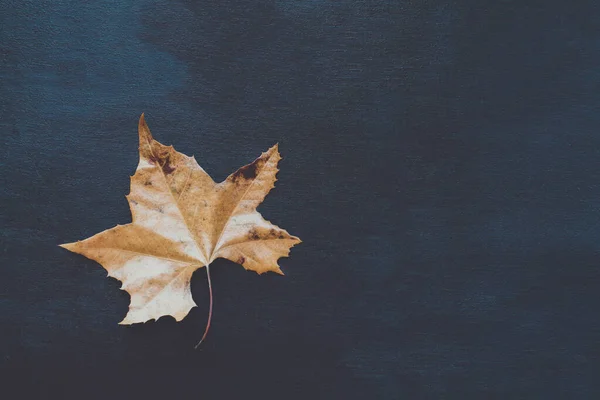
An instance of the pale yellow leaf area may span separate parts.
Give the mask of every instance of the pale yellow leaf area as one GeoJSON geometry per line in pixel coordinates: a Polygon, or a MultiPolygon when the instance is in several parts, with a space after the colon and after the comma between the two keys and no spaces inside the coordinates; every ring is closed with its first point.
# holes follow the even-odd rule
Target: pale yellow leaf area
{"type": "Polygon", "coordinates": [[[127,197],[134,222],[106,230],[82,241],[60,245],[70,251],[81,254],[99,263],[108,271],[108,275],[122,282],[122,288],[132,296],[129,310],[121,324],[139,323],[169,315],[180,321],[196,306],[191,294],[190,283],[193,272],[221,257],[242,265],[246,269],[260,273],[271,271],[281,274],[278,258],[288,256],[291,247],[301,242],[299,238],[265,220],[256,209],[274,186],[280,155],[276,144],[257,159],[228,176],[223,182],[217,183],[199,166],[195,159],[178,152],[171,146],[165,146],[154,139],[142,115],[139,122],[139,163],[131,182],[130,193],[127,197]]]}

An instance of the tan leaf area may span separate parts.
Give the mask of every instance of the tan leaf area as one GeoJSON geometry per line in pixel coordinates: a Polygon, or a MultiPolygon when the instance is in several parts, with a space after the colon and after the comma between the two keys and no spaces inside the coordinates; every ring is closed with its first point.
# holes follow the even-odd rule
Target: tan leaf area
{"type": "Polygon", "coordinates": [[[122,281],[122,288],[132,296],[129,311],[121,324],[133,324],[171,315],[178,321],[184,318],[195,305],[191,295],[190,282],[193,272],[220,257],[228,259],[260,274],[271,271],[282,274],[277,260],[288,255],[291,247],[302,241],[266,220],[255,210],[274,186],[280,155],[276,144],[251,163],[240,168],[221,183],[215,183],[194,159],[154,140],[142,114],[139,123],[139,163],[131,182],[130,193],[127,197],[132,214],[133,223],[114,227],[82,241],[60,245],[73,252],[78,253],[98,262],[108,271],[108,275],[122,281]]]}

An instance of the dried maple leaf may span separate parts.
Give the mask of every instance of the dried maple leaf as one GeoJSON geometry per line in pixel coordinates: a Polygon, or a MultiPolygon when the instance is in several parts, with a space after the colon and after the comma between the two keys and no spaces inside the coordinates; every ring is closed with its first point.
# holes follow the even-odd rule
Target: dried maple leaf
{"type": "Polygon", "coordinates": [[[206,266],[210,293],[209,318],[202,341],[208,330],[212,313],[212,289],[209,270],[210,263],[220,257],[228,259],[260,274],[269,271],[283,274],[277,262],[280,257],[287,256],[291,247],[300,242],[298,238],[265,220],[256,209],[275,184],[278,162],[281,158],[276,144],[250,164],[240,168],[221,183],[215,183],[194,159],[154,140],[142,114],[139,123],[139,146],[140,160],[135,174],[131,179],[131,191],[127,197],[134,222],[106,230],[85,240],[61,245],[72,252],[78,253],[98,262],[108,271],[108,275],[122,281],[122,288],[132,296],[129,312],[120,324],[140,323],[167,315],[173,316],[177,321],[182,320],[196,304],[191,295],[190,282],[193,271],[206,266]]]}

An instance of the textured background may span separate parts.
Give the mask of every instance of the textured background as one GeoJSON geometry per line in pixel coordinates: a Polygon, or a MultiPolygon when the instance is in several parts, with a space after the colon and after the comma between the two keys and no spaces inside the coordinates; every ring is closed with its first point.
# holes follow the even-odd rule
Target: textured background
{"type": "Polygon", "coordinates": [[[600,8],[597,1],[277,1],[104,1],[100,2],[0,0],[0,202],[0,379],[37,398],[128,398],[269,399],[600,399],[600,328],[598,307],[600,294],[600,8]],[[206,276],[198,270],[191,283],[198,306],[181,324],[170,318],[131,327],[117,326],[128,308],[128,297],[98,264],[57,247],[131,220],[125,198],[137,161],[137,119],[143,111],[156,138],[195,158],[218,181],[278,141],[284,158],[277,186],[260,209],[264,216],[305,240],[281,264],[287,276],[259,276],[221,259],[214,265],[215,309],[212,329],[201,351],[192,350],[204,327],[208,304],[206,276]]]}

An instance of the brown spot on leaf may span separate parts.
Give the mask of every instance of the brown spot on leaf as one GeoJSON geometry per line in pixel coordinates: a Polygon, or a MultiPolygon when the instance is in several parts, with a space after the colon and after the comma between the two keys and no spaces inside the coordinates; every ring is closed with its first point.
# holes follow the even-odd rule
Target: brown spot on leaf
{"type": "Polygon", "coordinates": [[[258,158],[250,164],[242,167],[237,170],[237,171],[233,173],[232,178],[233,182],[237,182],[240,180],[250,180],[255,179],[260,169],[264,165],[265,161],[263,158],[258,158]]]}
{"type": "Polygon", "coordinates": [[[144,185],[147,186],[151,186],[153,185],[151,180],[148,180],[144,182],[144,185]]]}
{"type": "Polygon", "coordinates": [[[246,261],[244,256],[240,256],[237,260],[237,263],[242,264],[244,264],[245,260],[246,261]]]}
{"type": "Polygon", "coordinates": [[[282,239],[286,239],[287,237],[284,231],[279,230],[274,228],[269,229],[268,231],[264,230],[260,231],[256,228],[252,228],[247,235],[248,240],[263,240],[282,239]]]}
{"type": "Polygon", "coordinates": [[[168,175],[174,172],[176,168],[171,165],[168,162],[161,166],[163,171],[166,175],[168,175]]]}
{"type": "Polygon", "coordinates": [[[283,231],[275,230],[277,229],[272,228],[271,230],[270,228],[268,239],[285,239],[285,235],[283,231]]]}
{"type": "Polygon", "coordinates": [[[166,152],[162,152],[157,155],[153,154],[150,155],[149,158],[150,163],[154,164],[158,164],[161,168],[164,174],[168,175],[174,172],[176,168],[171,163],[171,155],[168,151],[166,152]]]}

